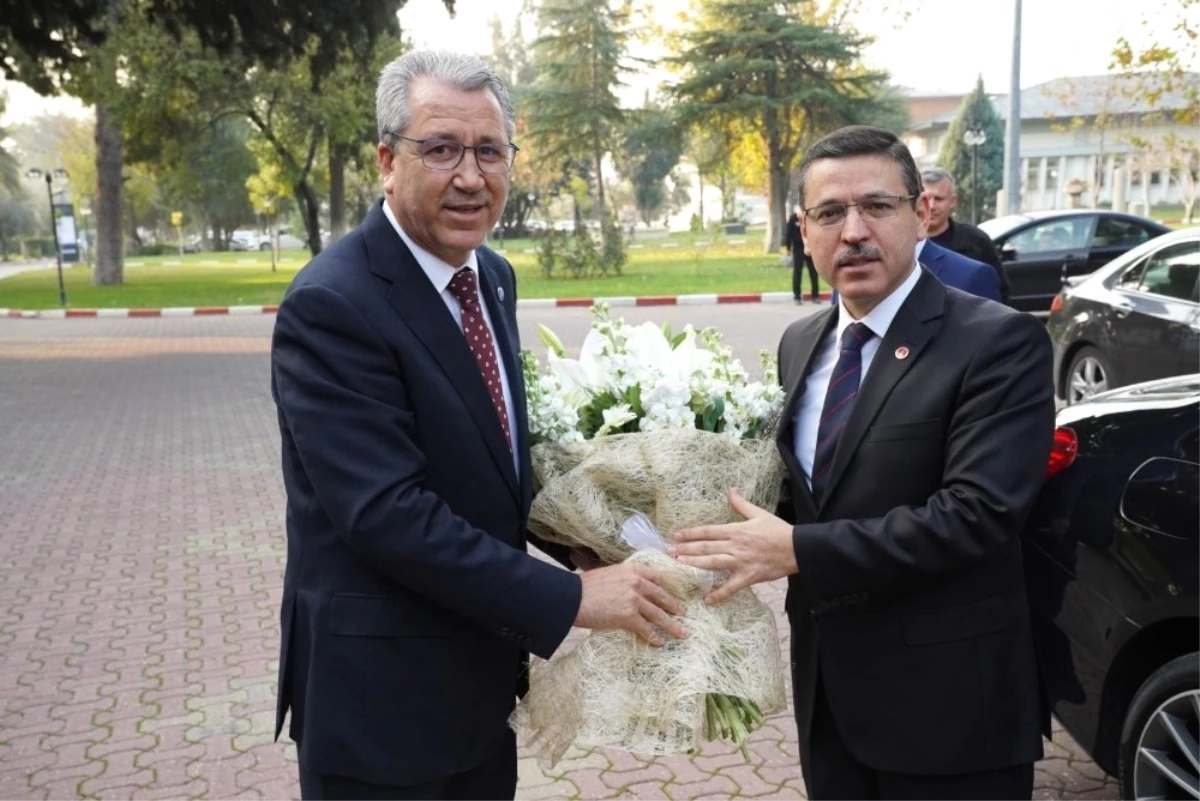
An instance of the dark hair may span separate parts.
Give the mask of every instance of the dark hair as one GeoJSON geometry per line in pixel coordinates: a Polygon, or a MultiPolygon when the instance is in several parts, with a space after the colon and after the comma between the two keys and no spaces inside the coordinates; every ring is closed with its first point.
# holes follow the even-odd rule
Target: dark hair
{"type": "Polygon", "coordinates": [[[835,159],[866,155],[883,155],[900,165],[906,193],[913,198],[910,202],[915,209],[917,197],[923,192],[921,175],[907,146],[896,136],[887,130],[871,126],[857,125],[842,128],[824,137],[807,150],[800,166],[799,193],[801,204],[805,204],[805,187],[808,170],[814,162],[824,159],[835,159]]]}

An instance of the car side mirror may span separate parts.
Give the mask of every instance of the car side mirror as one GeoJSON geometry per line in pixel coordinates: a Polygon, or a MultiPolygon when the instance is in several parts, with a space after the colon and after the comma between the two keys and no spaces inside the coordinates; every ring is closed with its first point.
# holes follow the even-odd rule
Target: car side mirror
{"type": "Polygon", "coordinates": [[[1001,257],[1002,261],[1015,261],[1018,257],[1018,253],[1016,249],[1011,247],[1006,247],[1001,250],[1001,257]]]}

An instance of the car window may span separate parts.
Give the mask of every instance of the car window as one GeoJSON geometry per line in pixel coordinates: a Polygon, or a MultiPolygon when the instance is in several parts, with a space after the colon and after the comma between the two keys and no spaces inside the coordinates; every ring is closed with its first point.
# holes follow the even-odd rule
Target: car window
{"type": "Polygon", "coordinates": [[[1131,523],[1159,533],[1186,539],[1194,536],[1200,523],[1197,501],[1197,487],[1200,483],[1200,465],[1191,462],[1167,458],[1153,458],[1144,463],[1131,475],[1124,491],[1121,506],[1121,515],[1131,523]]]}
{"type": "Polygon", "coordinates": [[[1119,246],[1132,247],[1146,241],[1150,238],[1150,234],[1145,228],[1133,221],[1103,216],[1099,218],[1093,240],[1093,247],[1119,246]]]}
{"type": "Polygon", "coordinates": [[[1016,234],[1005,243],[1004,247],[1015,249],[1019,256],[1056,251],[1082,248],[1086,246],[1086,239],[1090,226],[1090,219],[1086,217],[1073,217],[1046,221],[1035,225],[1016,234]]]}
{"type": "Polygon", "coordinates": [[[1137,261],[1121,273],[1117,278],[1115,285],[1118,288],[1128,291],[1139,291],[1141,280],[1148,262],[1151,256],[1145,256],[1137,261]]]}
{"type": "Polygon", "coordinates": [[[1127,286],[1124,277],[1121,282],[1121,288],[1169,297],[1181,300],[1194,301],[1196,296],[1197,280],[1200,275],[1200,242],[1190,241],[1169,245],[1148,256],[1144,263],[1144,268],[1138,277],[1136,287],[1127,286]]]}

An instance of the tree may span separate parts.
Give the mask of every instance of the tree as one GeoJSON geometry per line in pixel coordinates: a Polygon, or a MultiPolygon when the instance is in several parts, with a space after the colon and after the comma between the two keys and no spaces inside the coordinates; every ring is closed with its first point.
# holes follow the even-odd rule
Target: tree
{"type": "Polygon", "coordinates": [[[670,199],[665,179],[670,175],[680,160],[683,148],[680,126],[665,109],[648,104],[643,108],[631,113],[617,164],[633,188],[634,203],[643,222],[649,225],[666,211],[670,199]]]}
{"type": "Polygon", "coordinates": [[[683,120],[691,124],[741,125],[757,139],[767,166],[769,217],[765,246],[769,252],[780,248],[786,219],[789,175],[801,152],[818,137],[843,125],[870,121],[892,102],[885,98],[886,74],[863,68],[860,54],[870,40],[830,16],[830,9],[821,9],[812,1],[780,3],[775,0],[702,0],[691,30],[681,36],[675,47],[677,55],[667,60],[682,76],[670,89],[683,120]]]}
{"type": "MultiPolygon", "coordinates": [[[[92,55],[92,51],[112,34],[110,17],[115,7],[128,2],[142,20],[180,40],[189,32],[197,36],[202,48],[223,55],[239,53],[253,58],[258,65],[276,67],[306,53],[322,74],[340,60],[342,52],[375,42],[377,34],[397,28],[396,15],[406,0],[341,0],[335,3],[246,2],[238,0],[5,0],[0,10],[0,77],[22,81],[43,95],[61,90],[92,55]]],[[[454,0],[443,0],[448,11],[454,13],[454,0]]]]}
{"type": "MultiPolygon", "coordinates": [[[[20,168],[15,156],[6,149],[5,144],[9,138],[9,132],[4,128],[0,126],[0,188],[6,189],[13,194],[21,192],[20,168]]],[[[7,94],[0,91],[0,118],[4,114],[7,103],[7,94]]]]}
{"type": "Polygon", "coordinates": [[[7,261],[11,253],[20,251],[19,237],[37,232],[39,217],[34,208],[34,198],[20,190],[20,186],[15,190],[0,184],[0,260],[7,261]]]}
{"type": "Polygon", "coordinates": [[[631,10],[626,0],[544,0],[538,12],[540,35],[533,47],[536,82],[526,97],[531,134],[538,146],[540,158],[586,162],[591,169],[599,220],[605,216],[603,161],[605,154],[613,151],[624,116],[615,93],[624,74],[630,71],[626,52],[631,10]]]}
{"type": "MultiPolygon", "coordinates": [[[[302,59],[311,80],[311,92],[319,94],[321,80],[347,52],[368,52],[381,32],[398,32],[396,14],[405,0],[346,0],[335,3],[247,3],[242,0],[9,0],[0,32],[0,75],[20,79],[46,95],[64,89],[95,105],[99,195],[96,205],[97,259],[93,280],[97,283],[120,283],[123,279],[120,228],[124,122],[109,106],[129,93],[127,84],[117,82],[117,62],[138,55],[138,51],[111,41],[126,26],[165,32],[180,46],[194,41],[202,53],[230,58],[229,77],[247,81],[302,59]]],[[[319,249],[315,204],[306,177],[312,160],[288,154],[296,169],[296,189],[302,199],[311,248],[319,249]]],[[[452,12],[453,0],[443,0],[452,12]]],[[[214,89],[219,96],[225,86],[214,89]]]]}
{"type": "Polygon", "coordinates": [[[952,175],[960,198],[971,203],[978,198],[979,219],[986,219],[995,215],[996,196],[1003,184],[1004,144],[1004,125],[984,88],[983,79],[979,76],[975,88],[964,99],[941,142],[937,163],[952,175]],[[963,142],[965,133],[973,129],[982,131],[986,137],[984,144],[978,146],[977,167],[978,187],[974,182],[972,147],[963,142]]]}
{"type": "Polygon", "coordinates": [[[687,152],[696,167],[699,185],[699,217],[702,224],[705,219],[703,200],[704,182],[717,186],[721,194],[721,206],[717,218],[722,221],[732,220],[734,212],[735,191],[742,182],[742,176],[737,172],[731,157],[736,136],[730,125],[706,124],[694,126],[689,132],[687,152]]]}

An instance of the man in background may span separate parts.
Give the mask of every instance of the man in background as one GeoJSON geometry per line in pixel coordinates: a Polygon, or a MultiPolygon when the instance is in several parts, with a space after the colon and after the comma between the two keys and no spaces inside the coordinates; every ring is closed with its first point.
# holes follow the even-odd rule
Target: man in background
{"type": "Polygon", "coordinates": [[[989,236],[974,225],[956,221],[951,216],[958,200],[953,177],[945,170],[939,167],[925,169],[921,174],[924,190],[930,201],[930,212],[928,230],[928,238],[941,247],[972,259],[989,265],[996,271],[1000,285],[1001,302],[1008,303],[1010,285],[1000,257],[989,236]]]}

